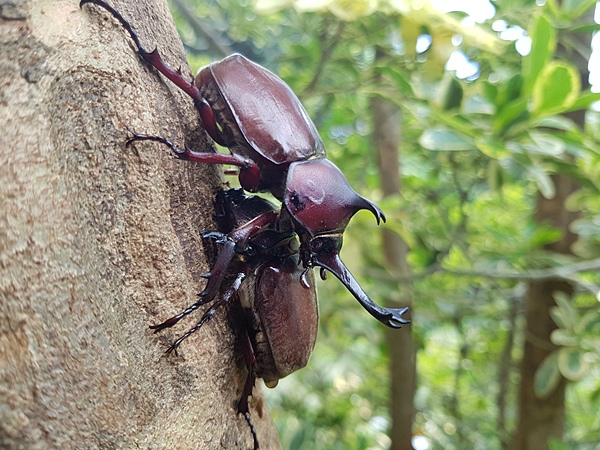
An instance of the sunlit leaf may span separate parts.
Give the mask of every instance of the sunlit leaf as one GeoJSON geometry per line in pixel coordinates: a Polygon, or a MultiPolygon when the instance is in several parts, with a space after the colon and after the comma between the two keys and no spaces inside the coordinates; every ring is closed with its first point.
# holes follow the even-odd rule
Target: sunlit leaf
{"type": "Polygon", "coordinates": [[[555,50],[556,44],[556,32],[549,20],[545,15],[539,14],[534,20],[528,32],[532,40],[532,46],[529,54],[523,58],[522,71],[525,91],[530,92],[534,86],[540,72],[551,58],[555,50]]]}
{"type": "Polygon", "coordinates": [[[333,0],[328,8],[332,13],[341,19],[347,21],[355,20],[363,16],[371,14],[376,10],[379,4],[379,0],[333,0]]]}
{"type": "Polygon", "coordinates": [[[545,66],[541,72],[533,88],[532,99],[533,104],[532,107],[534,113],[538,115],[547,115],[556,114],[568,110],[576,101],[580,93],[580,89],[581,85],[579,73],[574,65],[564,62],[552,61],[545,66]]]}

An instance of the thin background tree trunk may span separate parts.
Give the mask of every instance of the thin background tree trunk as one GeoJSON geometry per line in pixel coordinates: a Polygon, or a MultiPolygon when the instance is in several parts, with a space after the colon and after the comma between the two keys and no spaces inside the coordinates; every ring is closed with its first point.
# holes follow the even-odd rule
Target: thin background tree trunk
{"type": "MultiPolygon", "coordinates": [[[[415,413],[413,403],[416,386],[416,348],[412,335],[411,324],[400,330],[386,330],[390,362],[390,380],[391,384],[390,401],[390,413],[392,420],[390,435],[392,442],[391,450],[412,450],[412,428],[415,413]]],[[[401,112],[395,105],[379,97],[375,97],[370,100],[374,124],[373,138],[377,152],[382,191],[385,197],[399,194],[401,186],[399,162],[399,150],[401,139],[401,112]]],[[[382,242],[386,266],[406,277],[410,277],[410,268],[407,261],[408,247],[401,237],[385,227],[382,231],[382,242]]],[[[393,307],[412,306],[412,285],[404,284],[399,298],[386,298],[386,306],[393,307]]]]}
{"type": "MultiPolygon", "coordinates": [[[[0,286],[0,449],[165,448],[252,448],[252,436],[243,418],[235,412],[246,374],[242,359],[236,356],[235,341],[225,309],[180,347],[180,357],[163,356],[168,345],[195,322],[196,316],[171,330],[154,336],[147,326],[163,321],[194,301],[204,282],[199,276],[208,270],[199,231],[212,228],[213,195],[220,186],[218,168],[177,161],[163,145],[145,144],[126,149],[127,127],[142,132],[162,134],[198,150],[210,150],[190,100],[140,61],[126,33],[104,10],[88,4],[81,11],[76,0],[25,0],[15,3],[0,2],[0,286]]],[[[165,1],[112,2],[134,25],[148,49],[158,46],[165,59],[192,77],[165,1]]],[[[251,413],[263,449],[279,448],[276,432],[259,395],[252,400],[251,413]]]]}
{"type": "MultiPolygon", "coordinates": [[[[558,327],[550,315],[550,309],[555,305],[554,292],[563,292],[569,296],[573,295],[573,286],[566,282],[552,280],[529,282],[525,303],[525,342],[520,371],[521,379],[519,396],[518,425],[516,433],[514,448],[520,450],[548,450],[550,438],[562,439],[565,425],[565,396],[566,382],[563,378],[556,389],[547,398],[538,398],[534,392],[534,384],[535,374],[546,357],[557,348],[550,340],[550,335],[558,327]]],[[[570,231],[571,224],[577,219],[577,213],[569,211],[565,207],[568,197],[578,188],[577,183],[566,175],[556,174],[551,177],[557,192],[554,198],[547,199],[538,194],[535,218],[538,223],[548,224],[562,232],[562,239],[545,247],[548,251],[563,254],[572,254],[571,247],[578,237],[570,231]]],[[[557,52],[558,56],[573,63],[580,70],[582,90],[589,89],[589,76],[588,65],[591,41],[591,35],[572,33],[570,35],[560,34],[557,52]],[[568,49],[560,43],[571,41],[574,51],[568,49]]],[[[585,126],[585,109],[567,115],[583,130],[585,126]]],[[[578,20],[582,23],[593,23],[594,7],[578,20]]]]}

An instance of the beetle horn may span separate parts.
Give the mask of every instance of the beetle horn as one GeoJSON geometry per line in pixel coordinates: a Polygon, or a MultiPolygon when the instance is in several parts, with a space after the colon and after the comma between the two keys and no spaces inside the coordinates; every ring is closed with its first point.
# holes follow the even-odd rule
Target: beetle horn
{"type": "Polygon", "coordinates": [[[375,216],[377,221],[378,226],[382,220],[383,224],[384,223],[386,222],[386,218],[382,210],[375,204],[369,200],[361,196],[360,198],[362,199],[363,205],[359,207],[361,208],[359,209],[367,209],[372,212],[375,216]]]}
{"type": "Polygon", "coordinates": [[[320,254],[314,259],[314,264],[323,267],[328,270],[336,276],[370,314],[385,325],[392,328],[399,328],[404,324],[410,323],[410,321],[402,318],[402,315],[408,311],[408,307],[395,309],[382,307],[373,302],[359,284],[341,260],[337,253],[330,253],[326,255],[320,254]]]}

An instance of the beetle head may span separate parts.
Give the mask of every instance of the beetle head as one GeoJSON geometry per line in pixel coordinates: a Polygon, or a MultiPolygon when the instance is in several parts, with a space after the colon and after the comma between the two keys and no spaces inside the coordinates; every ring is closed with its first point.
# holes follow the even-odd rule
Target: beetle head
{"type": "Polygon", "coordinates": [[[374,204],[356,193],[351,187],[342,172],[331,162],[324,157],[291,164],[288,173],[283,204],[292,218],[301,241],[300,253],[305,270],[302,283],[308,287],[305,276],[310,269],[320,265],[323,277],[326,269],[335,275],[346,287],[370,314],[388,326],[398,328],[407,321],[401,317],[406,309],[389,309],[380,307],[371,300],[340,259],[339,254],[342,244],[342,235],[349,221],[355,213],[362,209],[369,209],[375,216],[378,223],[386,218],[381,210],[374,204]]]}
{"type": "Polygon", "coordinates": [[[330,161],[324,157],[305,161],[296,162],[291,164],[288,172],[284,197],[284,204],[296,223],[312,237],[322,234],[328,234],[338,232],[342,234],[353,214],[362,209],[369,209],[375,216],[379,224],[380,220],[385,221],[385,217],[381,210],[374,204],[356,193],[349,184],[342,172],[330,161]]]}

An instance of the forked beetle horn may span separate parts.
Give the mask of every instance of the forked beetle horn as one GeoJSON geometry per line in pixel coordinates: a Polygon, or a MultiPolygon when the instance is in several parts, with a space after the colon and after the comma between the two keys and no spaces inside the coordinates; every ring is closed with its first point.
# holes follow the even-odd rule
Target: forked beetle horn
{"type": "Polygon", "coordinates": [[[370,211],[375,215],[377,222],[378,225],[380,225],[381,220],[384,224],[386,222],[386,218],[382,210],[375,204],[369,200],[361,196],[360,198],[361,198],[364,204],[358,209],[366,209],[370,211]]]}
{"type": "Polygon", "coordinates": [[[370,314],[385,325],[392,328],[401,328],[402,325],[410,323],[410,321],[402,318],[402,315],[408,311],[408,307],[395,309],[382,307],[373,302],[359,284],[341,260],[337,253],[332,253],[325,255],[321,254],[315,257],[314,264],[323,267],[328,270],[336,276],[370,314]]]}

